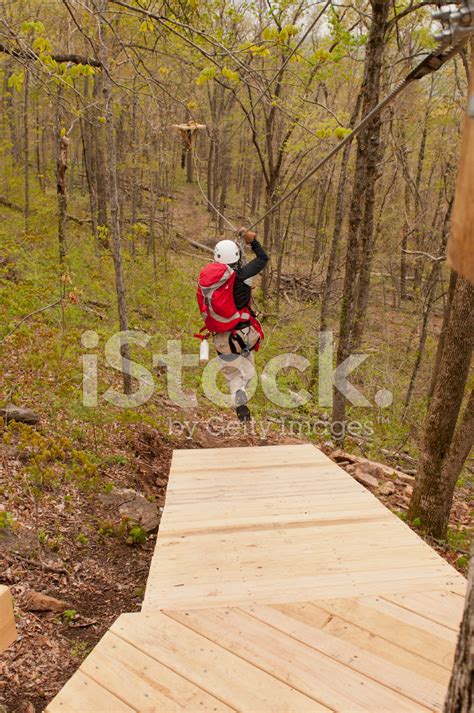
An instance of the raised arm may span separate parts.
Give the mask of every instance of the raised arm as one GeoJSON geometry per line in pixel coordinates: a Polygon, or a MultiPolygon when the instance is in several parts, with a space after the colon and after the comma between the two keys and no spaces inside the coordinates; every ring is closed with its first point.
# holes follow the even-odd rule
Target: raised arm
{"type": "Polygon", "coordinates": [[[259,274],[265,267],[269,258],[261,244],[256,238],[256,233],[244,233],[245,242],[251,247],[256,257],[244,266],[236,273],[240,280],[246,280],[259,274]]]}

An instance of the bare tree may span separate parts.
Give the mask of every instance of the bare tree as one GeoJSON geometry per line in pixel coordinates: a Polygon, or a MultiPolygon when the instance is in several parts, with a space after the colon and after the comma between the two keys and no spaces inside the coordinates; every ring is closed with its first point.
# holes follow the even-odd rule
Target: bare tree
{"type": "Polygon", "coordinates": [[[460,629],[452,675],[445,703],[444,713],[470,713],[474,707],[474,653],[473,649],[474,633],[474,543],[471,550],[471,557],[467,593],[463,618],[460,629]]]}
{"type": "MultiPolygon", "coordinates": [[[[125,333],[128,329],[128,317],[125,285],[121,247],[121,238],[118,183],[117,176],[117,159],[114,124],[112,86],[112,80],[110,72],[109,55],[106,33],[106,23],[104,17],[107,5],[107,0],[96,0],[96,5],[98,9],[99,54],[102,68],[107,136],[109,199],[111,219],[112,251],[114,265],[118,311],[120,330],[125,333]]],[[[132,390],[132,379],[130,371],[130,347],[125,338],[121,345],[121,351],[123,367],[123,384],[125,394],[130,394],[132,390]]]]}
{"type": "Polygon", "coordinates": [[[463,415],[459,418],[466,384],[471,363],[474,338],[474,285],[458,276],[450,310],[447,316],[448,323],[445,327],[444,347],[439,361],[437,376],[424,427],[418,472],[409,509],[410,520],[419,519],[427,532],[437,538],[445,538],[456,483],[463,465],[474,442],[474,397],[472,393],[463,415]]]}

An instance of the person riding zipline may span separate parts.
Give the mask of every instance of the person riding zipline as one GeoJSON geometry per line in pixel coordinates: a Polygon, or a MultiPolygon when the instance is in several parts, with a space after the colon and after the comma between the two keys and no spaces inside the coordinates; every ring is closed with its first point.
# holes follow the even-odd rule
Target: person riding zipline
{"type": "Polygon", "coordinates": [[[246,422],[250,420],[250,413],[247,403],[247,387],[255,373],[254,360],[254,352],[259,350],[261,341],[264,337],[262,328],[251,306],[252,293],[251,280],[264,269],[268,261],[268,256],[256,237],[256,233],[247,231],[243,227],[239,233],[257,256],[244,266],[240,247],[233,240],[222,240],[217,243],[214,250],[214,262],[208,265],[201,271],[197,293],[198,302],[206,327],[212,335],[215,348],[223,365],[221,370],[228,383],[234,406],[239,420],[246,422]]]}

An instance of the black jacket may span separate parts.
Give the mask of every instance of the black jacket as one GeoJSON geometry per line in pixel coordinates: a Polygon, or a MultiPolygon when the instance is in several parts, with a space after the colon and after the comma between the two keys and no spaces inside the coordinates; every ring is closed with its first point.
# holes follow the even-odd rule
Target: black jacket
{"type": "Polygon", "coordinates": [[[249,305],[251,297],[251,287],[244,281],[259,274],[265,267],[269,259],[264,249],[256,238],[250,245],[256,257],[236,271],[236,277],[233,291],[234,301],[237,309],[241,310],[249,305]]]}

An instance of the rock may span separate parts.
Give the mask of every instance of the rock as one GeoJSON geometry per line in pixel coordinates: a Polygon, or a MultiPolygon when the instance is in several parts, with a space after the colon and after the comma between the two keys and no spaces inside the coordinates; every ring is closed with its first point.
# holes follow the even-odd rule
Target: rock
{"type": "Polygon", "coordinates": [[[413,490],[413,486],[409,485],[406,485],[405,490],[406,495],[410,497],[412,496],[413,490]]]}
{"type": "Polygon", "coordinates": [[[321,447],[321,449],[326,455],[330,455],[334,450],[335,446],[333,442],[331,441],[325,441],[321,447]]]}
{"type": "Polygon", "coordinates": [[[408,474],[385,464],[350,454],[341,450],[336,450],[331,455],[334,460],[339,463],[347,462],[355,464],[362,467],[367,472],[371,474],[375,477],[384,477],[392,479],[397,478],[405,482],[413,482],[414,478],[414,475],[408,474]]]}
{"type": "Polygon", "coordinates": [[[405,483],[413,483],[415,479],[415,476],[407,474],[403,472],[397,470],[396,472],[395,470],[396,478],[400,481],[401,481],[405,483]]]}
{"type": "Polygon", "coordinates": [[[358,457],[341,450],[337,448],[332,454],[332,458],[337,462],[345,462],[354,463],[359,462],[360,459],[358,457]]]}
{"type": "Polygon", "coordinates": [[[393,494],[396,492],[396,488],[393,482],[389,481],[387,481],[381,485],[379,489],[379,494],[388,496],[393,494]]]}
{"type": "Polygon", "coordinates": [[[55,612],[64,612],[69,606],[63,601],[33,590],[30,590],[25,593],[24,600],[24,604],[23,608],[28,611],[46,612],[50,611],[55,612]]]}
{"type": "Polygon", "coordinates": [[[377,488],[379,484],[378,479],[371,474],[366,472],[360,466],[354,471],[353,477],[360,483],[366,487],[371,488],[377,488]]]}
{"type": "Polygon", "coordinates": [[[360,467],[365,473],[370,475],[377,479],[379,478],[383,478],[386,474],[381,464],[367,460],[367,461],[360,461],[360,467]]]}
{"type": "Polygon", "coordinates": [[[18,407],[12,404],[8,404],[4,407],[0,408],[0,417],[6,421],[4,422],[15,421],[31,425],[36,424],[39,420],[39,416],[30,409],[26,408],[18,407]]]}
{"type": "Polygon", "coordinates": [[[117,509],[121,519],[126,518],[142,527],[147,533],[157,529],[160,519],[156,505],[148,501],[144,495],[132,489],[120,489],[116,488],[109,493],[99,495],[99,498],[104,505],[117,509]]]}

